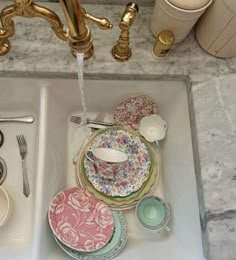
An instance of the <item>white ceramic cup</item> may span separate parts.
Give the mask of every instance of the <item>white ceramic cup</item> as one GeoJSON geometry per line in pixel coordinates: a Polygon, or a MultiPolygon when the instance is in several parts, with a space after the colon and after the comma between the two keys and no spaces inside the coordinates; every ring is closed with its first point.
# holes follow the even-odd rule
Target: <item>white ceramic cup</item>
{"type": "Polygon", "coordinates": [[[97,148],[89,149],[85,154],[85,155],[89,161],[93,162],[98,174],[104,178],[113,179],[118,172],[123,169],[124,166],[128,160],[128,155],[124,152],[111,148],[104,148],[100,147],[102,148],[97,148]]]}
{"type": "Polygon", "coordinates": [[[141,119],[139,126],[139,133],[149,142],[156,142],[158,145],[158,141],[159,141],[165,138],[167,129],[168,127],[167,122],[161,118],[162,117],[156,114],[154,114],[152,115],[146,116],[141,119]]]}

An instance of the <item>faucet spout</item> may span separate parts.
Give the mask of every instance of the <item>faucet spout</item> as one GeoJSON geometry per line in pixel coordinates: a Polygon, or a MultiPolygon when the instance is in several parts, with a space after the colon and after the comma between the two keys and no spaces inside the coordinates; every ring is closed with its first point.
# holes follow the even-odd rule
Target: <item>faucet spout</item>
{"type": "Polygon", "coordinates": [[[60,0],[67,22],[68,28],[69,28],[69,32],[71,37],[78,37],[81,35],[82,35],[87,32],[87,30],[84,19],[83,10],[82,8],[79,0],[60,0]]]}
{"type": "Polygon", "coordinates": [[[85,59],[90,58],[93,54],[94,50],[92,42],[92,38],[91,33],[88,27],[86,26],[84,16],[84,12],[80,3],[80,0],[60,0],[67,23],[68,28],[68,32],[69,44],[72,50],[72,54],[75,56],[77,52],[79,52],[84,53],[84,57],[85,59]]]}
{"type": "Polygon", "coordinates": [[[84,59],[90,58],[93,54],[94,50],[92,42],[92,38],[90,30],[87,26],[85,22],[85,18],[90,20],[98,24],[101,29],[108,29],[113,27],[108,20],[104,18],[98,18],[93,16],[84,10],[81,5],[79,0],[60,0],[60,3],[64,12],[68,27],[68,31],[63,31],[63,25],[59,17],[51,10],[35,3],[31,0],[14,0],[15,4],[6,7],[1,11],[0,16],[0,20],[2,27],[0,25],[0,55],[4,55],[9,51],[11,47],[10,42],[8,38],[14,36],[15,30],[13,18],[16,16],[31,17],[40,17],[45,19],[49,21],[51,25],[54,32],[59,39],[69,42],[69,47],[70,45],[72,53],[75,57],[77,53],[84,53],[84,59]]]}

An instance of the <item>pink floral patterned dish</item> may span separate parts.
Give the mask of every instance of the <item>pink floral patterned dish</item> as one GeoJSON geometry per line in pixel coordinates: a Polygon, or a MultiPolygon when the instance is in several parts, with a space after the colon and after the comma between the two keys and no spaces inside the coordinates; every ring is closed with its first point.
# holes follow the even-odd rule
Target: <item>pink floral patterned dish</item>
{"type": "Polygon", "coordinates": [[[63,190],[55,195],[49,207],[48,216],[50,226],[54,234],[62,243],[71,248],[78,251],[84,251],[89,252],[98,250],[107,244],[112,237],[114,225],[112,214],[108,206],[102,202],[98,200],[85,189],[78,187],[74,187],[63,190]]]}
{"type": "Polygon", "coordinates": [[[137,130],[139,125],[140,120],[144,117],[148,115],[155,114],[157,113],[157,109],[156,104],[151,98],[145,95],[140,95],[138,96],[133,96],[126,99],[121,102],[119,106],[115,109],[114,116],[114,120],[117,125],[124,127],[130,127],[134,130],[137,130]]]}
{"type": "Polygon", "coordinates": [[[93,139],[93,141],[88,149],[92,149],[95,147],[112,147],[113,149],[117,149],[124,152],[128,155],[128,160],[127,162],[119,173],[117,173],[113,179],[102,178],[96,171],[94,164],[85,157],[82,158],[83,162],[86,176],[89,181],[94,187],[98,191],[103,193],[109,196],[116,197],[116,196],[123,197],[127,196],[136,191],[140,189],[144,183],[148,178],[150,173],[150,169],[152,162],[149,150],[145,144],[139,136],[134,134],[127,130],[117,127],[112,127],[104,130],[93,139]]]}

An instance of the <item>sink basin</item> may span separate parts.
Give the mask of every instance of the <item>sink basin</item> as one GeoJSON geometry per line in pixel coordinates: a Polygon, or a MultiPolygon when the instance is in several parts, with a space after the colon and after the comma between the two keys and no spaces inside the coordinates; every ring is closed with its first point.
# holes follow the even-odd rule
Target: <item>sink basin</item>
{"type": "MultiPolygon", "coordinates": [[[[22,115],[31,114],[35,116],[36,121],[32,124],[1,123],[0,128],[5,136],[5,142],[1,149],[1,155],[8,165],[8,174],[3,186],[9,193],[14,203],[12,217],[6,225],[0,229],[0,259],[31,259],[36,260],[71,259],[58,246],[53,237],[47,219],[47,211],[50,201],[57,192],[65,188],[78,185],[75,178],[75,170],[72,162],[89,133],[86,129],[70,122],[71,114],[82,114],[82,108],[78,84],[76,79],[18,78],[0,78],[0,106],[1,116],[22,115]],[[31,190],[31,195],[27,200],[23,195],[21,162],[15,134],[24,134],[28,144],[27,166],[31,190]]],[[[116,106],[126,97],[137,94],[145,94],[151,97],[156,101],[159,113],[168,123],[167,137],[156,150],[160,166],[160,178],[155,188],[155,194],[164,198],[170,203],[172,215],[170,226],[171,230],[169,234],[158,240],[143,233],[137,225],[133,210],[125,213],[128,224],[128,242],[126,248],[116,259],[151,259],[200,260],[205,259],[203,255],[196,184],[194,166],[194,156],[192,146],[191,128],[189,114],[188,87],[185,81],[179,80],[140,80],[110,80],[91,79],[85,81],[85,96],[89,117],[95,117],[96,112],[103,112],[110,118],[116,106]]]]}

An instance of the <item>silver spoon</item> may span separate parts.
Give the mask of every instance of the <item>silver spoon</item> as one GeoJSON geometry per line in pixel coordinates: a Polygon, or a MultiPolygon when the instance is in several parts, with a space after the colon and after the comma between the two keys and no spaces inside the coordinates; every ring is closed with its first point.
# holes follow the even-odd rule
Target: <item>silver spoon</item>
{"type": "Polygon", "coordinates": [[[27,123],[33,123],[34,121],[35,120],[33,116],[20,116],[18,117],[0,117],[0,122],[12,122],[27,123]]]}

